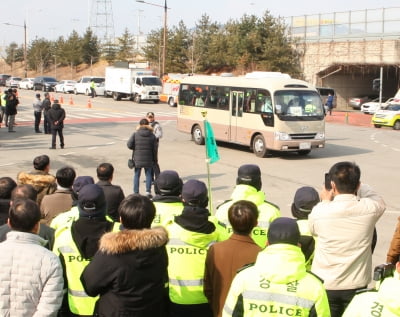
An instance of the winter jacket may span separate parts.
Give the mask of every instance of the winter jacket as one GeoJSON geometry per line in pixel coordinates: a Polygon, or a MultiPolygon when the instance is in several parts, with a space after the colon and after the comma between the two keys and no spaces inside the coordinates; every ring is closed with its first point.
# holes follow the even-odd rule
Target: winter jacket
{"type": "Polygon", "coordinates": [[[376,316],[387,317],[391,317],[400,316],[400,303],[399,299],[400,287],[400,277],[398,272],[395,272],[393,277],[386,278],[380,286],[378,291],[369,291],[356,295],[346,309],[342,317],[372,317],[376,316]]]}
{"type": "Polygon", "coordinates": [[[95,184],[100,185],[98,186],[102,187],[106,199],[107,205],[107,214],[115,221],[119,221],[119,216],[118,209],[120,204],[125,197],[124,193],[121,187],[120,186],[111,184],[109,181],[103,181],[101,180],[95,184]]]}
{"type": "Polygon", "coordinates": [[[7,233],[7,241],[0,243],[0,268],[0,316],[19,317],[49,317],[56,316],[62,302],[63,282],[62,268],[58,257],[50,251],[43,247],[44,240],[36,234],[14,231],[7,233]]]}
{"type": "Polygon", "coordinates": [[[228,240],[213,244],[208,250],[205,265],[204,288],[204,292],[213,310],[214,316],[219,317],[222,315],[222,310],[232,281],[239,269],[248,264],[254,263],[261,248],[248,236],[239,235],[234,233],[228,240]]]}
{"type": "Polygon", "coordinates": [[[323,279],[326,290],[348,290],[366,287],[371,282],[372,268],[372,256],[371,247],[374,229],[375,225],[385,210],[385,204],[382,198],[366,184],[361,184],[358,197],[352,194],[337,194],[332,201],[322,201],[314,207],[308,219],[311,234],[316,237],[315,253],[311,271],[323,279]]]}
{"type": "Polygon", "coordinates": [[[38,98],[37,97],[33,103],[33,108],[34,112],[42,112],[43,108],[42,103],[42,101],[38,98]]]}
{"type": "Polygon", "coordinates": [[[51,106],[53,107],[48,111],[47,116],[48,114],[48,118],[51,124],[51,128],[54,129],[63,128],[63,122],[65,118],[65,110],[62,108],[61,108],[60,104],[55,103],[51,106]]]}
{"type": "Polygon", "coordinates": [[[136,168],[145,168],[152,167],[158,161],[157,154],[157,142],[152,129],[150,126],[139,126],[139,128],[130,138],[127,143],[128,148],[134,151],[134,159],[136,168]]]}
{"type": "Polygon", "coordinates": [[[222,317],[239,316],[253,317],[262,316],[307,316],[330,317],[330,311],[326,292],[320,279],[306,271],[304,256],[298,246],[287,244],[274,244],[269,246],[259,253],[255,264],[239,272],[234,279],[227,297],[223,311],[222,317]],[[312,311],[316,314],[311,315],[312,311]]]}
{"type": "Polygon", "coordinates": [[[395,264],[399,259],[400,253],[400,218],[399,216],[397,225],[391,241],[391,243],[387,254],[387,258],[386,262],[389,263],[395,264]]]}
{"type": "Polygon", "coordinates": [[[168,259],[165,246],[168,241],[167,231],[161,227],[139,230],[125,230],[115,233],[107,233],[101,238],[99,250],[81,275],[81,280],[87,294],[91,296],[101,295],[94,311],[100,316],[108,317],[127,316],[143,317],[152,316],[156,317],[167,316],[166,307],[168,292],[165,286],[168,280],[167,270],[168,259]]]}
{"type": "Polygon", "coordinates": [[[49,98],[44,98],[42,102],[43,111],[46,116],[48,112],[51,108],[51,102],[49,98]]]}
{"type": "Polygon", "coordinates": [[[44,196],[40,205],[40,208],[43,219],[43,223],[50,225],[52,219],[56,217],[59,213],[65,212],[71,209],[73,200],[72,197],[72,189],[57,189],[53,194],[44,196]]]}
{"type": "Polygon", "coordinates": [[[14,96],[12,97],[8,96],[6,101],[6,105],[5,112],[7,115],[16,115],[17,113],[17,105],[19,104],[19,100],[14,96]]]}
{"type": "Polygon", "coordinates": [[[270,223],[275,219],[281,216],[279,207],[272,203],[265,200],[265,193],[256,189],[255,187],[248,185],[240,184],[236,185],[231,196],[231,199],[218,206],[215,216],[220,221],[225,224],[228,229],[232,232],[232,227],[229,222],[228,217],[228,210],[233,203],[239,200],[247,200],[252,202],[257,205],[259,211],[258,226],[253,229],[252,234],[253,239],[261,248],[265,248],[267,240],[267,233],[270,223]]]}
{"type": "Polygon", "coordinates": [[[56,178],[52,175],[46,172],[39,170],[35,170],[29,173],[24,172],[20,172],[17,176],[17,184],[28,184],[32,185],[37,192],[38,193],[37,198],[37,203],[40,205],[43,198],[46,195],[54,193],[57,187],[56,182],[56,178]]]}

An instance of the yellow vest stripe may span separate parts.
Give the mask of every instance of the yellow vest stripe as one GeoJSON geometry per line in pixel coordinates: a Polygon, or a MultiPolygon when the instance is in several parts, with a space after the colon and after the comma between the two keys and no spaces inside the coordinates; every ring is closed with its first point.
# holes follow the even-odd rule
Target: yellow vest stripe
{"type": "Polygon", "coordinates": [[[296,296],[289,295],[285,294],[281,294],[269,292],[251,291],[243,291],[243,299],[252,300],[260,300],[264,302],[266,301],[270,302],[279,303],[296,306],[301,307],[308,309],[311,309],[315,303],[314,301],[296,296]]]}
{"type": "Polygon", "coordinates": [[[203,279],[191,280],[183,280],[173,279],[169,279],[169,284],[171,285],[187,287],[188,286],[202,286],[203,284],[203,279]]]}

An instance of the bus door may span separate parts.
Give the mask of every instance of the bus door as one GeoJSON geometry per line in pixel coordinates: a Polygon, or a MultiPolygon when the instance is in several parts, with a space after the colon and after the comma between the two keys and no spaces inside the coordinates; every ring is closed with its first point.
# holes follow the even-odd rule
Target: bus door
{"type": "Polygon", "coordinates": [[[243,114],[244,91],[232,90],[231,89],[230,96],[230,106],[231,104],[230,111],[231,115],[230,120],[230,135],[229,140],[232,142],[236,142],[238,139],[238,128],[240,120],[243,114]]]}

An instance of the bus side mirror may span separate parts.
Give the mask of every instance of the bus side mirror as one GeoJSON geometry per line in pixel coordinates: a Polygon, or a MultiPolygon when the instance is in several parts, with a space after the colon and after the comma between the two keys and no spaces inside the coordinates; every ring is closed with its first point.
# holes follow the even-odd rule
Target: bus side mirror
{"type": "Polygon", "coordinates": [[[282,112],[282,106],[280,105],[275,105],[275,110],[277,114],[281,114],[282,112]]]}

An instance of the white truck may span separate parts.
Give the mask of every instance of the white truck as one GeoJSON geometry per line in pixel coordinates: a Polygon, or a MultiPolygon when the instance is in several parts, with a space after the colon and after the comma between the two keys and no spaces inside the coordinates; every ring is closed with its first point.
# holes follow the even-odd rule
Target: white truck
{"type": "Polygon", "coordinates": [[[121,98],[128,98],[138,103],[145,101],[151,101],[157,104],[160,100],[160,95],[162,88],[162,83],[159,77],[155,76],[153,70],[138,68],[133,68],[129,67],[124,67],[108,66],[105,70],[105,93],[110,96],[112,96],[114,100],[121,100],[121,98]]]}
{"type": "Polygon", "coordinates": [[[90,85],[92,80],[95,82],[96,86],[100,85],[106,79],[103,77],[87,76],[83,76],[77,82],[74,87],[74,94],[81,94],[90,95],[91,91],[90,89],[90,85]]]}

